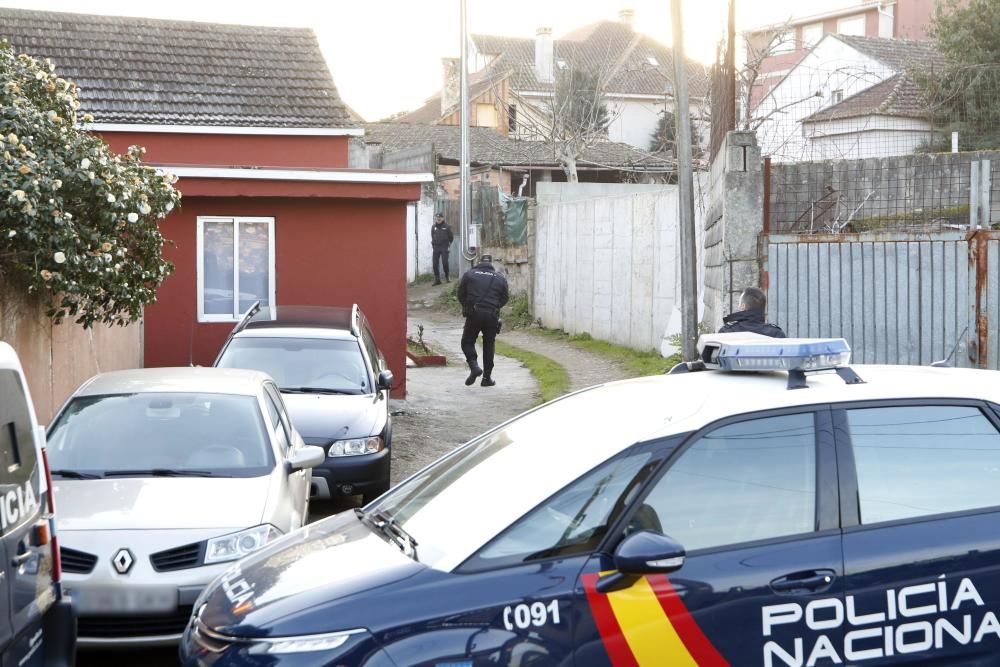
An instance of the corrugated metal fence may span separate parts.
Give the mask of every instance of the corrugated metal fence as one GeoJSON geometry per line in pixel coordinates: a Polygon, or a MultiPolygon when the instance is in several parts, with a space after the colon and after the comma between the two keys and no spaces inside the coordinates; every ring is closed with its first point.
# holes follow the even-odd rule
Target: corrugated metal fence
{"type": "Polygon", "coordinates": [[[851,345],[855,362],[924,365],[947,358],[954,349],[954,366],[999,368],[1000,358],[1000,236],[999,232],[979,231],[974,233],[946,232],[931,234],[853,234],[828,236],[774,235],[766,236],[766,268],[769,318],[784,328],[790,337],[845,337],[851,345]]]}

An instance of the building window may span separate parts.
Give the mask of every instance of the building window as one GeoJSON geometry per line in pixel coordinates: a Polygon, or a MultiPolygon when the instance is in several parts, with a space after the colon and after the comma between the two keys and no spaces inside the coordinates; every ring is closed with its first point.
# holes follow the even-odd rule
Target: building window
{"type": "Polygon", "coordinates": [[[809,49],[815,46],[820,41],[823,36],[823,23],[814,23],[802,27],[802,44],[803,48],[809,49]]]}
{"type": "Polygon", "coordinates": [[[839,89],[831,91],[831,104],[838,104],[843,101],[844,97],[842,89],[839,89]]]}
{"type": "Polygon", "coordinates": [[[275,264],[274,217],[215,217],[197,218],[197,277],[198,321],[205,322],[238,320],[258,299],[265,313],[275,302],[275,264]]]}
{"type": "Polygon", "coordinates": [[[774,55],[792,52],[796,50],[795,37],[795,32],[790,30],[776,34],[772,40],[771,53],[774,55]]]}
{"type": "Polygon", "coordinates": [[[517,106],[511,103],[508,107],[508,131],[509,135],[514,136],[517,134],[517,106]]]}
{"type": "Polygon", "coordinates": [[[484,127],[497,128],[497,117],[496,108],[491,104],[476,104],[476,125],[480,127],[484,127]]]}
{"type": "Polygon", "coordinates": [[[865,36],[866,32],[866,15],[857,15],[839,19],[837,25],[837,30],[838,34],[852,36],[865,36]]]}

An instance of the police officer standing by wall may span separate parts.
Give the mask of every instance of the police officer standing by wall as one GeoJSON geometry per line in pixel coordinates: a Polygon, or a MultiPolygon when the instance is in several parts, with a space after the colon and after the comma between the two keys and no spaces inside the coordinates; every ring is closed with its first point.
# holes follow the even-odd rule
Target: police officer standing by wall
{"type": "Polygon", "coordinates": [[[500,309],[508,302],[509,296],[507,279],[492,266],[492,256],[483,254],[478,263],[470,269],[462,276],[458,290],[458,300],[462,306],[465,323],[461,344],[462,349],[470,369],[470,374],[464,383],[471,386],[479,376],[483,376],[481,386],[488,387],[496,384],[492,377],[494,362],[495,338],[500,329],[500,309]],[[483,368],[478,365],[475,343],[481,332],[483,339],[483,368]]]}
{"type": "Polygon", "coordinates": [[[739,310],[725,317],[723,326],[718,333],[750,332],[772,337],[785,338],[787,334],[778,326],[766,321],[766,308],[767,300],[766,295],[761,289],[750,287],[743,290],[739,304],[739,310]]]}
{"type": "Polygon", "coordinates": [[[446,282],[450,282],[449,253],[454,237],[452,230],[446,222],[443,213],[436,213],[435,222],[431,231],[433,272],[435,279],[433,285],[441,285],[439,262],[441,263],[446,282]]]}

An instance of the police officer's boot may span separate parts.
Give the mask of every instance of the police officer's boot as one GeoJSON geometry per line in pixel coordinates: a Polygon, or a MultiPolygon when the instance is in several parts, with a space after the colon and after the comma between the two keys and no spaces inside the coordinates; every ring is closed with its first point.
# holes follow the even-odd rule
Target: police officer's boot
{"type": "Polygon", "coordinates": [[[465,386],[470,386],[475,383],[476,379],[483,374],[483,370],[481,369],[476,361],[468,362],[470,369],[470,373],[465,382],[465,386]]]}
{"type": "Polygon", "coordinates": [[[481,386],[486,387],[491,387],[496,385],[496,383],[491,377],[491,373],[486,373],[483,377],[481,382],[481,386]]]}

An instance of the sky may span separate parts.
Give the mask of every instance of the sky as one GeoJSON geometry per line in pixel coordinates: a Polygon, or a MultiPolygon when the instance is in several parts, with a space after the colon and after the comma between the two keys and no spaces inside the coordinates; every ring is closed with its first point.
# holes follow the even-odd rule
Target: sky
{"type": "MultiPolygon", "coordinates": [[[[313,27],[342,98],[367,120],[374,121],[399,111],[415,109],[441,87],[441,57],[458,57],[460,48],[459,0],[241,0],[175,0],[156,2],[143,0],[27,0],[0,0],[0,6],[51,10],[260,25],[313,27]]],[[[634,9],[636,29],[670,45],[670,0],[467,0],[469,32],[533,38],[537,27],[552,27],[555,38],[576,28],[603,19],[616,20],[619,9],[634,9]]],[[[724,27],[727,0],[683,0],[685,49],[689,57],[710,63],[724,27]]],[[[737,0],[737,30],[781,22],[793,15],[803,16],[857,4],[860,0],[737,0]]]]}

